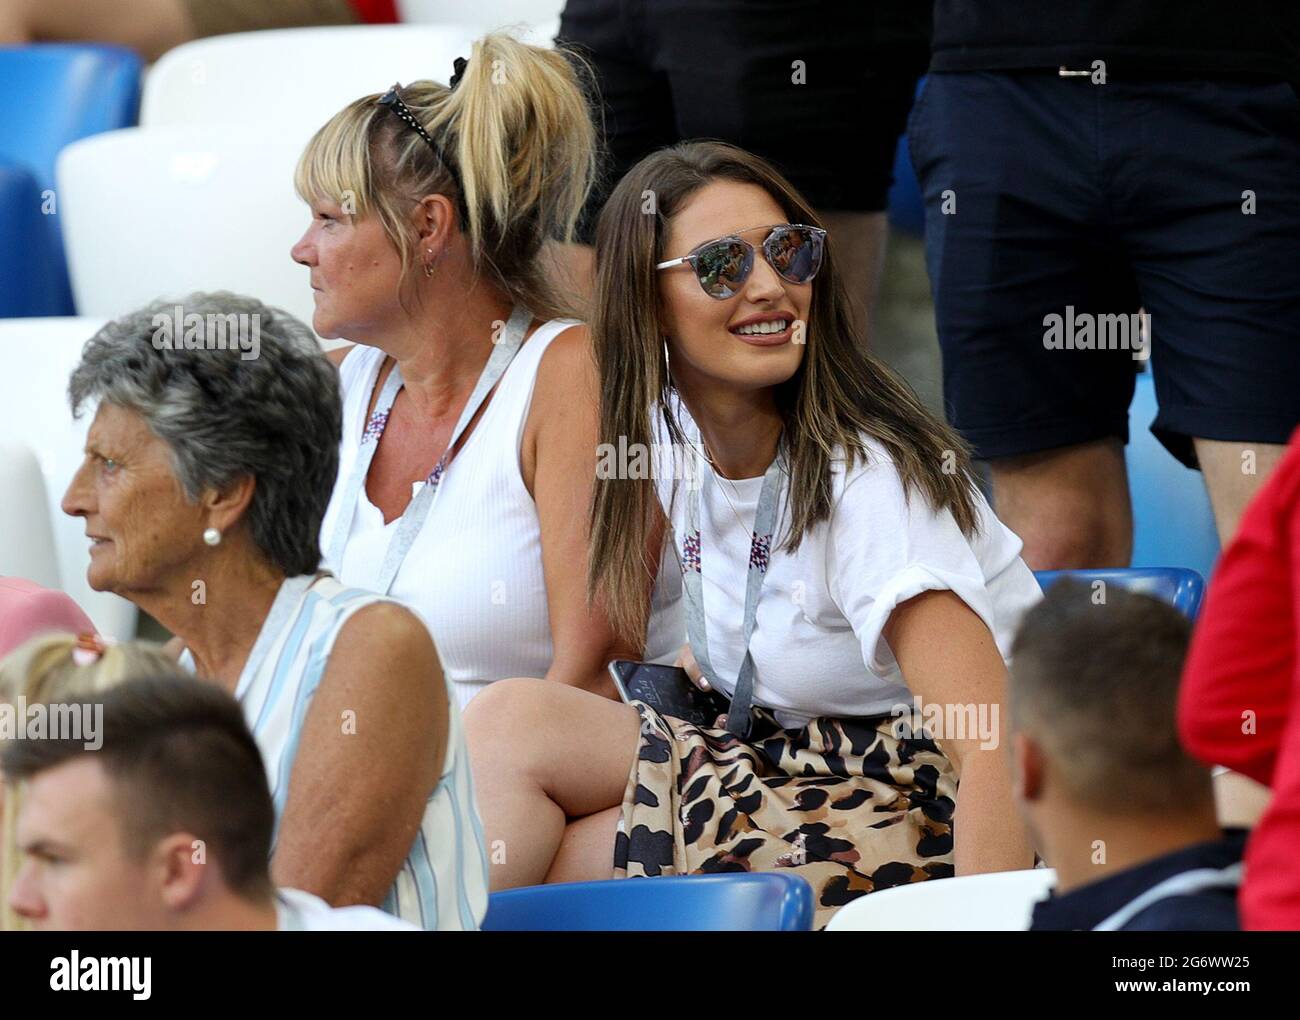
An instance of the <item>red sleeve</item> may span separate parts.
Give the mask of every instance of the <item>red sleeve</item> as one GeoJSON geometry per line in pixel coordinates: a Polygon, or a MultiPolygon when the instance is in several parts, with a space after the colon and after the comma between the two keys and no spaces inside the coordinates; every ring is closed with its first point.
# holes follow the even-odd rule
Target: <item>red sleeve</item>
{"type": "Polygon", "coordinates": [[[1180,689],[1178,716],[1181,738],[1190,752],[1207,763],[1224,765],[1270,786],[1296,692],[1297,608],[1300,604],[1300,429],[1284,457],[1248,507],[1238,531],[1216,568],[1191,645],[1180,689]]]}
{"type": "Polygon", "coordinates": [[[396,0],[348,0],[349,5],[353,8],[360,21],[367,23],[395,23],[400,21],[396,7],[396,0]]]}
{"type": "Polygon", "coordinates": [[[1300,930],[1300,871],[1295,848],[1300,845],[1300,679],[1297,675],[1297,637],[1300,633],[1300,429],[1285,456],[1249,506],[1237,534],[1216,568],[1203,613],[1194,634],[1180,692],[1179,725],[1187,749],[1208,763],[1226,765],[1272,787],[1271,804],[1250,836],[1245,855],[1246,876],[1240,898],[1243,926],[1250,929],[1300,930]],[[1243,716],[1245,712],[1255,712],[1253,733],[1243,716]]]}
{"type": "Polygon", "coordinates": [[[1239,900],[1243,927],[1252,930],[1300,930],[1300,859],[1296,856],[1300,842],[1300,693],[1292,698],[1291,713],[1282,737],[1282,744],[1273,773],[1272,796],[1268,807],[1249,838],[1245,855],[1245,878],[1239,900]]]}

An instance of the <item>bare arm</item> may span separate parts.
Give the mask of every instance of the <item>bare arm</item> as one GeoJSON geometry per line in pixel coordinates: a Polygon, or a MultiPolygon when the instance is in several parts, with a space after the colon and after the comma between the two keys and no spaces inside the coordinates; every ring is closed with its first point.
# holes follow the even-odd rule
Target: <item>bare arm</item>
{"type": "MultiPolygon", "coordinates": [[[[940,705],[987,705],[988,743],[977,733],[943,734],[939,743],[952,762],[960,783],[954,822],[954,856],[957,875],[1030,868],[1033,864],[1033,853],[1013,801],[1005,742],[1006,667],[992,636],[981,618],[952,591],[927,591],[895,607],[883,632],[911,691],[925,702],[940,705]]],[[[968,718],[965,714],[944,712],[944,717],[968,718]]]]}
{"type": "Polygon", "coordinates": [[[303,726],[299,751],[294,762],[272,870],[277,884],[310,891],[333,905],[380,904],[389,891],[419,830],[427,800],[440,778],[447,745],[450,711],[441,667],[427,629],[411,612],[386,602],[359,610],[340,632],[303,726]]]}
{"type": "Polygon", "coordinates": [[[0,44],[24,44],[32,42],[80,41],[114,43],[135,49],[146,61],[153,62],[169,49],[195,38],[195,27],[184,4],[179,0],[100,0],[88,4],[79,0],[4,0],[0,5],[0,44]]]}
{"type": "Polygon", "coordinates": [[[541,527],[543,564],[554,656],[547,678],[614,698],[618,697],[605,669],[613,658],[639,658],[643,650],[624,647],[616,640],[602,611],[588,604],[586,592],[589,529],[588,517],[597,460],[597,383],[587,327],[573,327],[552,341],[540,363],[526,433],[522,462],[524,478],[536,503],[541,527]]]}

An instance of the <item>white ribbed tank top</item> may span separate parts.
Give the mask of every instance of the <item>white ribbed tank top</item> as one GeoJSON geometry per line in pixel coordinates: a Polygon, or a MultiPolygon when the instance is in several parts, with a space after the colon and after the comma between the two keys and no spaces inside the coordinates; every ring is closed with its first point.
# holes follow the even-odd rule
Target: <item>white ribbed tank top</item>
{"type": "MultiPolygon", "coordinates": [[[[524,483],[520,465],[520,448],[540,361],[553,339],[577,321],[558,318],[541,325],[524,343],[505,372],[474,429],[446,471],[428,515],[388,593],[421,615],[431,631],[445,672],[462,707],[487,683],[510,677],[544,677],[551,666],[553,652],[541,551],[541,531],[536,506],[524,483]]],[[[322,525],[322,545],[328,547],[340,510],[340,502],[357,457],[366,416],[384,354],[377,348],[356,346],[339,366],[343,400],[343,428],[338,479],[322,525]]],[[[326,564],[345,584],[373,590],[389,542],[401,518],[384,526],[382,512],[371,503],[362,485],[341,563],[326,564]]],[[[650,631],[653,657],[669,656],[681,643],[680,608],[670,598],[664,612],[653,616],[650,631]]]]}

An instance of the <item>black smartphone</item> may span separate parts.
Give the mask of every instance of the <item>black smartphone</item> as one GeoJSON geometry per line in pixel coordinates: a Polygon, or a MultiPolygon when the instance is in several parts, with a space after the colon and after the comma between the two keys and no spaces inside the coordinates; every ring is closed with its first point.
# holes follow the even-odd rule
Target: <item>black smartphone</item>
{"type": "Polygon", "coordinates": [[[706,692],[699,689],[681,667],[626,660],[614,660],[607,667],[624,702],[641,701],[665,715],[684,720],[703,728],[713,728],[720,714],[726,716],[729,706],[728,700],[716,691],[706,692]]]}

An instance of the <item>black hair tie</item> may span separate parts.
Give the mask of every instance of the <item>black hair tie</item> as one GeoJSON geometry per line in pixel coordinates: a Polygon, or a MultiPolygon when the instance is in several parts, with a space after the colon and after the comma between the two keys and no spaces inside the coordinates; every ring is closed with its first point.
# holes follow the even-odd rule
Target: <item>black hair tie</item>
{"type": "Polygon", "coordinates": [[[453,63],[454,70],[449,83],[450,90],[454,91],[460,83],[468,63],[466,58],[460,57],[456,57],[453,63]]]}

